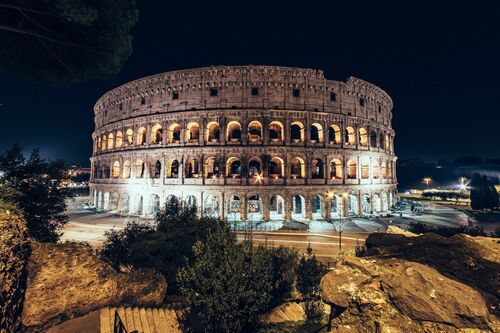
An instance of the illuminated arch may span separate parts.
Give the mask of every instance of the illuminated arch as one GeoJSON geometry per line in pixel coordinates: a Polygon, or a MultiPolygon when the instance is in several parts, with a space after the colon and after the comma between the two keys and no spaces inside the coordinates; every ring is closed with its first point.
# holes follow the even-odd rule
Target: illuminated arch
{"type": "Polygon", "coordinates": [[[345,138],[345,143],[349,145],[355,145],[355,131],[353,127],[349,126],[347,127],[346,128],[345,133],[346,137],[345,138]]]}
{"type": "Polygon", "coordinates": [[[323,162],[320,158],[316,158],[311,161],[311,175],[312,179],[323,179],[324,177],[324,166],[323,162]]]}
{"type": "Polygon", "coordinates": [[[359,141],[359,145],[362,147],[368,147],[368,134],[366,129],[362,127],[358,129],[359,141]]]}
{"type": "Polygon", "coordinates": [[[146,145],[146,128],[142,127],[141,126],[138,130],[137,135],[136,144],[140,146],[141,145],[146,145]]]}
{"type": "Polygon", "coordinates": [[[221,176],[221,168],[219,160],[214,157],[210,157],[205,160],[205,165],[204,169],[205,173],[205,178],[217,178],[221,176]]]}
{"type": "Polygon", "coordinates": [[[325,212],[324,200],[323,196],[319,195],[314,195],[311,201],[311,205],[312,211],[311,210],[313,220],[324,220],[325,216],[324,212],[325,212]]]}
{"type": "Polygon", "coordinates": [[[114,161],[112,167],[112,172],[111,174],[112,178],[119,178],[120,176],[120,162],[118,161],[114,161]]]}
{"type": "Polygon", "coordinates": [[[163,141],[163,129],[161,125],[157,123],[156,124],[152,126],[151,130],[150,139],[150,143],[153,144],[161,144],[163,141]]]}
{"type": "Polygon", "coordinates": [[[361,179],[369,179],[370,177],[370,160],[367,158],[363,158],[360,160],[361,168],[361,179]]]}
{"type": "Polygon", "coordinates": [[[252,157],[249,161],[248,164],[248,177],[256,178],[260,176],[262,176],[262,162],[260,158],[256,157],[252,157]]]}
{"type": "Polygon", "coordinates": [[[301,220],[305,218],[305,200],[303,196],[299,195],[295,195],[292,199],[292,219],[299,220],[301,220]]]}
{"type": "Polygon", "coordinates": [[[186,133],[186,142],[193,143],[199,142],[199,138],[200,128],[197,122],[190,122],[189,124],[188,122],[186,133]]]}
{"type": "Polygon", "coordinates": [[[160,210],[160,199],[158,195],[154,194],[151,194],[148,201],[148,205],[147,214],[150,215],[156,215],[160,210]]]}
{"type": "Polygon", "coordinates": [[[133,144],[133,136],[134,134],[133,129],[130,128],[126,130],[125,135],[126,139],[125,137],[126,146],[132,146],[133,144]]]}
{"type": "Polygon", "coordinates": [[[324,139],[323,127],[318,123],[314,123],[311,125],[310,132],[310,139],[312,143],[317,142],[322,143],[324,139]]]}
{"type": "Polygon", "coordinates": [[[330,178],[333,179],[341,179],[343,178],[342,167],[342,163],[340,159],[334,159],[330,161],[330,178]]]}
{"type": "Polygon", "coordinates": [[[236,157],[232,157],[227,160],[226,167],[226,173],[228,177],[237,178],[241,177],[241,161],[236,157]]]}
{"type": "Polygon", "coordinates": [[[259,221],[263,220],[263,205],[262,198],[258,195],[251,195],[248,197],[247,206],[248,220],[251,221],[259,221]]]}
{"type": "Polygon", "coordinates": [[[129,160],[125,160],[127,161],[124,161],[123,166],[122,178],[128,179],[129,177],[130,179],[131,171],[131,164],[129,160]]]}
{"type": "Polygon", "coordinates": [[[105,134],[102,135],[101,145],[101,149],[102,151],[106,151],[107,147],[107,138],[105,134]]]}
{"type": "Polygon", "coordinates": [[[272,220],[284,220],[285,211],[285,207],[284,198],[280,195],[272,195],[269,201],[269,208],[270,214],[269,219],[272,220]]]}
{"type": "Polygon", "coordinates": [[[213,195],[210,195],[205,197],[203,205],[203,214],[207,216],[215,218],[219,217],[220,213],[219,211],[220,209],[219,201],[218,197],[213,195]]]}
{"type": "Polygon", "coordinates": [[[168,142],[171,143],[178,143],[180,142],[181,132],[181,128],[179,124],[175,123],[169,126],[168,137],[168,142]]]}
{"type": "Polygon", "coordinates": [[[178,178],[179,174],[179,170],[180,164],[178,160],[177,159],[173,159],[168,161],[166,167],[166,172],[165,177],[168,178],[178,178]]]}
{"type": "Polygon", "coordinates": [[[352,159],[347,162],[347,178],[350,179],[357,179],[357,164],[355,160],[352,159]]]}
{"type": "Polygon", "coordinates": [[[376,132],[374,131],[372,131],[370,135],[370,146],[373,148],[377,148],[378,146],[378,137],[376,132]]]}
{"type": "Polygon", "coordinates": [[[329,127],[328,131],[329,143],[334,144],[340,144],[341,142],[341,130],[339,126],[335,124],[334,124],[329,127]]]}
{"type": "Polygon", "coordinates": [[[379,177],[379,164],[377,160],[372,160],[372,178],[374,179],[378,179],[379,177]]]}
{"type": "Polygon", "coordinates": [[[270,123],[269,128],[269,137],[271,142],[283,142],[284,140],[284,127],[282,123],[278,121],[274,121],[270,123]]]}
{"type": "Polygon", "coordinates": [[[206,134],[206,141],[209,142],[220,142],[220,126],[218,122],[212,121],[207,124],[206,129],[207,129],[206,134]]]}
{"type": "Polygon", "coordinates": [[[298,157],[294,157],[291,161],[290,170],[291,178],[304,178],[306,177],[305,170],[305,162],[302,158],[298,157]]]}
{"type": "Polygon", "coordinates": [[[162,166],[160,161],[158,160],[157,160],[154,165],[154,168],[152,174],[153,178],[157,179],[161,178],[161,174],[162,166]]]}
{"type": "Polygon", "coordinates": [[[123,135],[122,131],[117,131],[115,141],[115,148],[121,148],[123,144],[123,135]]]}
{"type": "Polygon", "coordinates": [[[269,177],[276,178],[283,178],[284,176],[284,161],[282,158],[278,157],[274,157],[270,160],[269,165],[269,177]]]}
{"type": "Polygon", "coordinates": [[[262,124],[258,121],[254,120],[249,123],[248,128],[248,138],[249,142],[258,142],[262,141],[262,124]]]}
{"type": "Polygon", "coordinates": [[[236,121],[232,121],[227,124],[227,131],[226,135],[228,143],[229,142],[240,142],[241,140],[241,136],[242,132],[240,123],[236,121]]]}
{"type": "Polygon", "coordinates": [[[140,160],[136,160],[134,167],[135,177],[138,178],[143,178],[144,176],[145,169],[145,165],[144,161],[140,160]]]}
{"type": "Polygon", "coordinates": [[[387,169],[387,165],[386,161],[382,161],[381,169],[382,177],[383,179],[387,179],[388,177],[387,169]]]}
{"type": "Polygon", "coordinates": [[[184,174],[185,178],[198,178],[199,176],[199,163],[198,159],[194,158],[189,158],[186,160],[185,167],[185,172],[184,174]]]}
{"type": "Polygon", "coordinates": [[[107,146],[108,150],[112,150],[114,147],[114,135],[113,133],[109,133],[108,136],[107,146]]]}
{"type": "Polygon", "coordinates": [[[227,219],[231,221],[240,221],[241,219],[241,202],[240,197],[236,195],[233,195],[228,199],[227,204],[227,219]]]}
{"type": "Polygon", "coordinates": [[[290,136],[293,143],[300,142],[304,142],[305,140],[304,125],[300,122],[296,121],[291,124],[290,129],[290,136]]]}

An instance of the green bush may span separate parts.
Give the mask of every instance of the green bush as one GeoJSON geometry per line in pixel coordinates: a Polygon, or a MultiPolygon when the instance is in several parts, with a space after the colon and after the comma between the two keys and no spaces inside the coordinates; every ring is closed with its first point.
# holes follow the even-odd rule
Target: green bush
{"type": "Polygon", "coordinates": [[[444,237],[450,237],[457,234],[467,234],[471,236],[488,236],[484,229],[478,226],[472,226],[464,225],[457,227],[435,227],[419,222],[417,223],[411,223],[409,227],[409,231],[417,234],[426,233],[435,233],[444,237]]]}

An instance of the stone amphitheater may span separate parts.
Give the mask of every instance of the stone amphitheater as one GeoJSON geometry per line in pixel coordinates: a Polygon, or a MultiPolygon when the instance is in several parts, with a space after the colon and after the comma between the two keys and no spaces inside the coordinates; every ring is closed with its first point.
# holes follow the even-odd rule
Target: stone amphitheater
{"type": "Polygon", "coordinates": [[[326,220],[343,216],[385,215],[395,202],[396,186],[394,143],[395,134],[391,126],[393,101],[385,91],[375,85],[351,76],[345,81],[327,80],[321,70],[286,67],[250,66],[220,66],[174,71],[142,78],[122,85],[104,94],[95,105],[95,130],[92,135],[93,153],[91,160],[91,203],[100,209],[147,217],[154,215],[171,196],[176,196],[188,204],[195,204],[201,214],[241,221],[295,220],[299,221],[326,220]]]}

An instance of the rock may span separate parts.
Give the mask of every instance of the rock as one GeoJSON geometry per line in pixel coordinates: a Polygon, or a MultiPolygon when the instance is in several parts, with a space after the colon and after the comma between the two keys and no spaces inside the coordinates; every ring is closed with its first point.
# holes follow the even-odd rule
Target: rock
{"type": "Polygon", "coordinates": [[[278,306],[273,309],[268,313],[266,315],[264,319],[264,323],[269,324],[279,323],[291,321],[295,322],[300,321],[304,321],[306,318],[304,308],[301,303],[292,302],[288,302],[278,306]]]}
{"type": "Polygon", "coordinates": [[[347,258],[336,263],[334,269],[325,275],[321,282],[323,301],[333,306],[336,311],[332,324],[334,328],[331,332],[463,332],[477,330],[481,332],[491,332],[498,328],[498,318],[488,313],[488,307],[480,292],[471,287],[440,274],[436,269],[417,263],[394,258],[347,258]]]}
{"type": "Polygon", "coordinates": [[[32,242],[32,253],[28,266],[29,275],[22,317],[22,324],[26,331],[33,331],[52,326],[65,320],[81,316],[95,310],[109,306],[159,306],[165,297],[167,285],[163,276],[151,270],[141,270],[128,273],[118,273],[110,266],[95,255],[90,247],[80,244],[52,244],[32,242]]]}
{"type": "Polygon", "coordinates": [[[399,234],[403,235],[407,237],[415,237],[419,235],[401,228],[397,226],[391,225],[390,224],[387,228],[386,233],[393,234],[399,234]]]}

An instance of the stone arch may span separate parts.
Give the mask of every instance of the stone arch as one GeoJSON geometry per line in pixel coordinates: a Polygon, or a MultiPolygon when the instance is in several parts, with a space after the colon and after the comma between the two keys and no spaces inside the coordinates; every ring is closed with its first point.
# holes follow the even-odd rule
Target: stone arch
{"type": "Polygon", "coordinates": [[[113,192],[110,197],[110,210],[115,212],[118,211],[119,196],[118,193],[114,192],[113,192]]]}
{"type": "Polygon", "coordinates": [[[229,177],[236,178],[240,178],[241,176],[241,162],[239,158],[236,157],[232,157],[227,160],[226,167],[226,175],[229,177]]]}
{"type": "Polygon", "coordinates": [[[325,212],[324,197],[320,195],[318,194],[313,196],[311,200],[312,214],[312,219],[315,220],[324,220],[325,218],[325,212]]]}
{"type": "Polygon", "coordinates": [[[119,178],[120,176],[120,162],[118,161],[114,161],[112,167],[112,172],[111,174],[112,178],[119,178]]]}
{"type": "Polygon", "coordinates": [[[142,145],[146,145],[146,134],[147,132],[145,127],[141,127],[138,129],[136,143],[138,146],[142,145]]]}
{"type": "Polygon", "coordinates": [[[248,138],[249,142],[261,142],[263,138],[262,131],[262,125],[260,121],[254,120],[249,123],[248,128],[248,138]]]}
{"type": "Polygon", "coordinates": [[[363,215],[368,215],[372,214],[371,200],[369,195],[365,193],[361,195],[361,203],[363,215]]]}
{"type": "Polygon", "coordinates": [[[248,177],[256,178],[260,176],[262,176],[263,167],[262,166],[262,160],[258,157],[253,157],[249,160],[248,165],[248,177]]]}
{"type": "Polygon", "coordinates": [[[132,128],[128,128],[125,133],[125,138],[126,146],[132,146],[133,144],[133,139],[134,133],[132,128]]]}
{"type": "Polygon", "coordinates": [[[158,195],[156,194],[151,194],[149,198],[148,203],[147,215],[156,215],[160,210],[160,199],[158,195]]]}
{"type": "Polygon", "coordinates": [[[386,161],[382,161],[381,169],[382,177],[383,179],[387,179],[388,177],[387,169],[387,165],[386,161]]]}
{"type": "Polygon", "coordinates": [[[272,195],[269,201],[270,220],[284,220],[285,214],[285,205],[284,198],[280,195],[272,195]]]}
{"type": "Polygon", "coordinates": [[[228,200],[227,205],[227,216],[228,220],[235,221],[240,221],[241,219],[241,200],[239,196],[235,195],[231,195],[228,200]]]}
{"type": "Polygon", "coordinates": [[[373,199],[373,209],[375,214],[380,214],[382,211],[382,204],[380,195],[378,193],[374,193],[372,197],[373,199]]]}
{"type": "Polygon", "coordinates": [[[171,143],[178,143],[180,142],[181,134],[181,127],[179,124],[175,123],[174,123],[169,126],[168,135],[168,142],[171,143]]]}
{"type": "Polygon", "coordinates": [[[173,159],[167,161],[165,178],[178,178],[179,174],[179,170],[180,164],[178,160],[177,159],[173,159]]]}
{"type": "Polygon", "coordinates": [[[322,143],[324,140],[324,136],[323,127],[318,123],[313,123],[312,125],[311,123],[310,134],[310,138],[311,142],[315,143],[317,142],[322,143]]]}
{"type": "Polygon", "coordinates": [[[330,161],[329,176],[332,179],[341,179],[343,178],[342,167],[342,163],[340,159],[336,158],[335,158],[330,161]]]}
{"type": "Polygon", "coordinates": [[[101,138],[102,138],[101,141],[101,151],[106,151],[107,149],[107,137],[104,133],[101,138]]]}
{"type": "Polygon", "coordinates": [[[217,178],[221,176],[221,173],[222,169],[220,163],[220,161],[215,157],[210,157],[205,160],[205,165],[204,169],[205,173],[205,178],[217,178]]]}
{"type": "Polygon", "coordinates": [[[130,199],[128,194],[126,193],[122,195],[120,207],[119,211],[128,214],[130,210],[130,199]]]}
{"type": "Polygon", "coordinates": [[[388,196],[386,192],[382,192],[381,197],[381,211],[384,212],[388,211],[390,208],[389,202],[388,200],[388,196]]]}
{"type": "Polygon", "coordinates": [[[188,158],[186,161],[185,166],[185,170],[184,177],[187,178],[198,178],[199,176],[199,160],[196,158],[188,158]]]}
{"type": "Polygon", "coordinates": [[[368,134],[366,129],[362,127],[358,129],[359,141],[359,145],[362,147],[368,147],[368,134]]]}
{"type": "Polygon", "coordinates": [[[216,142],[220,142],[220,126],[218,122],[212,121],[207,124],[206,129],[207,129],[206,134],[206,138],[207,142],[211,142],[215,143],[216,142]]]}
{"type": "Polygon", "coordinates": [[[103,196],[103,209],[105,210],[109,210],[109,206],[110,196],[109,192],[105,192],[103,196]]]}
{"type": "Polygon", "coordinates": [[[99,191],[97,197],[97,202],[96,207],[98,208],[102,208],[102,191],[99,191]]]}
{"type": "Polygon", "coordinates": [[[115,144],[115,148],[121,148],[123,145],[123,135],[122,131],[117,131],[116,133],[115,144]]]}
{"type": "Polygon", "coordinates": [[[284,161],[282,158],[278,157],[272,157],[269,163],[269,177],[276,178],[283,178],[285,174],[284,173],[284,161]]]}
{"type": "Polygon", "coordinates": [[[269,125],[269,137],[271,142],[283,142],[284,140],[284,127],[282,123],[278,121],[272,121],[269,125]]]}
{"type": "Polygon", "coordinates": [[[360,216],[359,215],[359,209],[358,198],[356,195],[352,194],[350,194],[348,198],[347,205],[348,203],[348,215],[360,216]]]}
{"type": "Polygon", "coordinates": [[[333,124],[329,127],[328,131],[329,141],[330,144],[340,144],[341,142],[341,131],[340,126],[337,125],[337,124],[333,124]]]}
{"type": "Polygon", "coordinates": [[[108,135],[108,140],[107,144],[108,150],[110,150],[114,149],[114,135],[111,131],[108,135]]]}
{"type": "Polygon", "coordinates": [[[292,219],[297,220],[301,220],[305,219],[305,211],[306,205],[304,197],[300,195],[294,195],[292,198],[292,219]]]}
{"type": "Polygon", "coordinates": [[[156,123],[156,124],[152,126],[151,130],[150,139],[150,143],[153,144],[161,144],[163,141],[163,128],[160,124],[156,123]]]}
{"type": "Polygon", "coordinates": [[[371,162],[372,164],[372,179],[379,179],[379,165],[378,160],[374,159],[373,158],[371,162]]]}
{"type": "Polygon", "coordinates": [[[332,193],[330,195],[329,193],[330,203],[330,214],[331,218],[338,218],[342,216],[344,216],[343,209],[343,196],[339,195],[336,195],[332,193]]]}
{"type": "Polygon", "coordinates": [[[314,179],[324,179],[324,165],[322,159],[318,158],[314,158],[311,162],[311,178],[314,179]]]}
{"type": "Polygon", "coordinates": [[[240,123],[236,121],[232,121],[227,124],[227,130],[226,137],[228,142],[241,142],[242,128],[240,123]]]}
{"type": "Polygon", "coordinates": [[[350,179],[357,179],[357,164],[355,159],[349,159],[347,163],[347,178],[350,179]]]}
{"type": "Polygon", "coordinates": [[[187,195],[184,200],[185,205],[188,207],[196,207],[197,205],[197,201],[195,196],[193,195],[187,195]]]}
{"type": "Polygon", "coordinates": [[[345,128],[345,143],[348,145],[355,145],[355,131],[353,127],[349,126],[345,128]]]}
{"type": "Polygon", "coordinates": [[[152,174],[153,176],[153,178],[157,179],[161,178],[161,174],[162,166],[160,161],[158,160],[157,160],[154,165],[154,169],[152,174]]]}
{"type": "Polygon", "coordinates": [[[205,197],[203,205],[203,214],[210,217],[217,218],[220,216],[220,209],[219,200],[217,196],[211,195],[209,195],[205,197]]]}
{"type": "Polygon", "coordinates": [[[135,161],[134,167],[134,171],[136,178],[142,178],[146,175],[144,175],[145,171],[145,162],[139,159],[135,161]]]}
{"type": "Polygon", "coordinates": [[[131,174],[131,164],[130,160],[125,160],[123,163],[123,165],[122,178],[126,179],[130,178],[131,174]]]}
{"type": "Polygon", "coordinates": [[[247,216],[249,221],[262,221],[263,219],[263,206],[262,199],[260,196],[256,195],[252,195],[248,197],[247,206],[247,216]]]}
{"type": "Polygon", "coordinates": [[[290,136],[292,143],[303,142],[305,141],[305,133],[304,126],[301,122],[297,121],[294,121],[290,126],[290,136]]]}
{"type": "Polygon", "coordinates": [[[199,142],[199,138],[200,130],[199,124],[196,122],[190,122],[189,124],[188,122],[186,133],[186,139],[185,137],[186,142],[192,143],[196,143],[199,142]]]}
{"type": "Polygon", "coordinates": [[[298,157],[295,157],[291,160],[290,169],[291,178],[297,178],[301,179],[306,178],[305,163],[305,162],[302,158],[298,157]]]}
{"type": "Polygon", "coordinates": [[[143,197],[141,194],[137,193],[134,197],[134,214],[140,216],[144,215],[144,202],[143,197]]]}
{"type": "Polygon", "coordinates": [[[370,162],[369,158],[365,157],[364,157],[360,159],[361,169],[361,179],[369,179],[370,177],[370,162]]]}
{"type": "Polygon", "coordinates": [[[375,131],[371,131],[370,138],[370,146],[374,148],[377,148],[378,144],[377,145],[378,138],[377,133],[375,131]]]}

